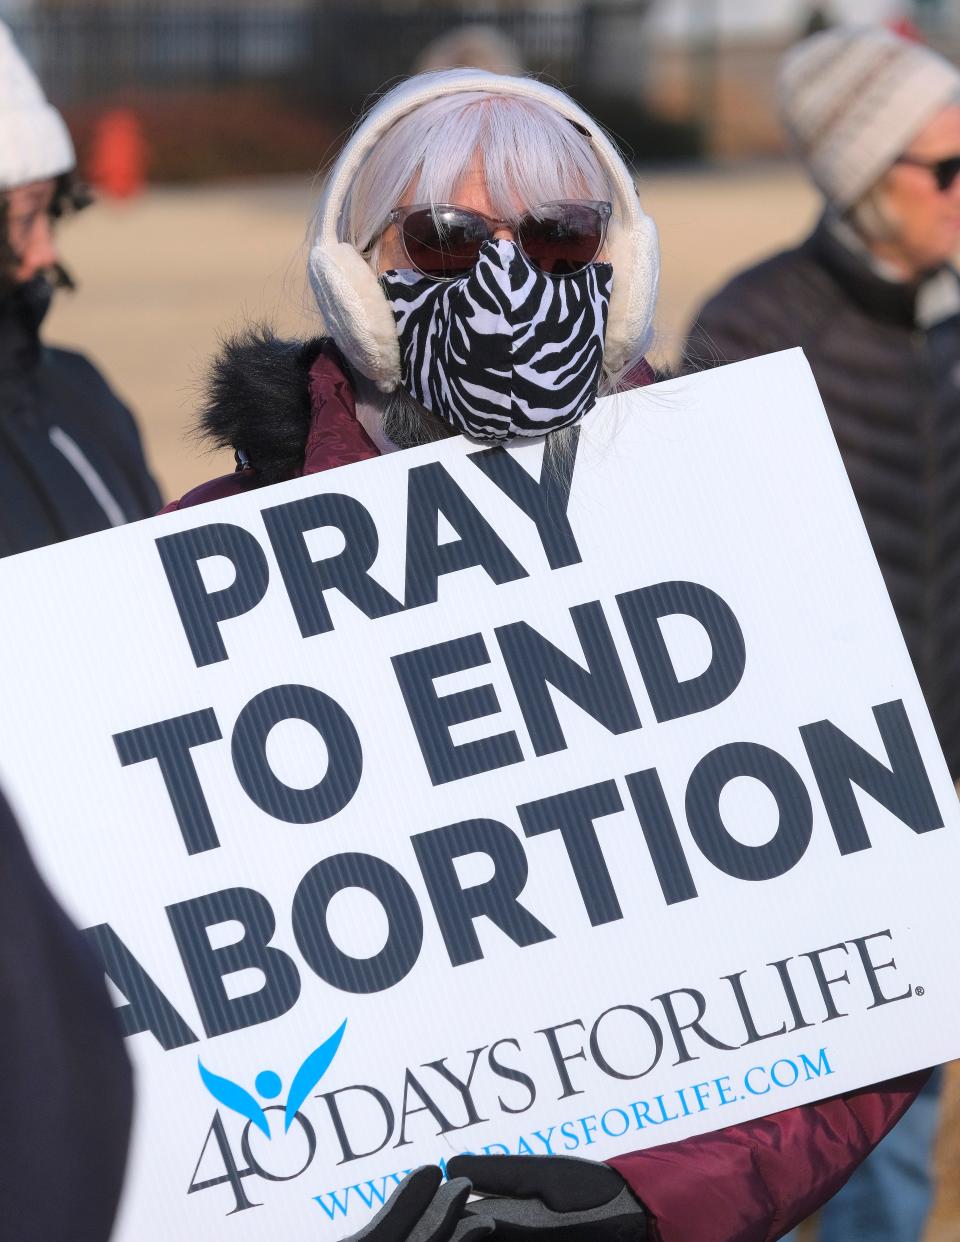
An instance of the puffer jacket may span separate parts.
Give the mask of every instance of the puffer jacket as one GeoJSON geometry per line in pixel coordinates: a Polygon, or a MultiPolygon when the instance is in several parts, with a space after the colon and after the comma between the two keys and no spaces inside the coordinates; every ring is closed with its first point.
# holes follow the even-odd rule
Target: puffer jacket
{"type": "Polygon", "coordinates": [[[703,306],[689,334],[683,363],[686,372],[800,345],[811,365],[953,778],[960,778],[960,277],[951,267],[915,284],[896,283],[876,273],[865,258],[823,221],[800,247],[781,253],[736,276],[703,306]],[[934,282],[944,307],[931,325],[921,327],[921,310],[934,282]]]}
{"type": "MultiPolygon", "coordinates": [[[[651,1242],[774,1242],[838,1191],[859,1163],[903,1115],[927,1076],[922,1073],[709,1134],[617,1157],[610,1161],[645,1207],[651,1220],[651,1242]]],[[[271,483],[378,456],[378,449],[357,420],[354,393],[345,365],[330,342],[283,342],[267,334],[253,334],[230,343],[214,368],[203,424],[207,436],[220,447],[234,447],[240,463],[237,472],[203,484],[166,508],[171,511],[238,494],[271,483]]]]}
{"type": "Polygon", "coordinates": [[[40,327],[48,305],[50,288],[39,278],[0,299],[0,555],[14,554],[153,515],[161,500],[147,467],[135,421],[91,363],[78,353],[46,347],[40,339],[40,327]]]}

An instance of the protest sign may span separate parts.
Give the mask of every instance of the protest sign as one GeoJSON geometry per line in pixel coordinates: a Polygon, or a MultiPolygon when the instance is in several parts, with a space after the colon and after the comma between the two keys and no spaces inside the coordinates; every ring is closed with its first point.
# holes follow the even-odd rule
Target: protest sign
{"type": "Polygon", "coordinates": [[[575,1154],[597,1159],[740,1122],[960,1055],[960,1003],[954,981],[955,878],[960,872],[957,800],[808,367],[796,350],[601,402],[576,433],[502,450],[456,438],[3,561],[1,774],[44,871],[104,962],[138,1073],[136,1136],[118,1235],[122,1242],[172,1238],[342,1237],[360,1228],[405,1170],[464,1150],[575,1154]]]}

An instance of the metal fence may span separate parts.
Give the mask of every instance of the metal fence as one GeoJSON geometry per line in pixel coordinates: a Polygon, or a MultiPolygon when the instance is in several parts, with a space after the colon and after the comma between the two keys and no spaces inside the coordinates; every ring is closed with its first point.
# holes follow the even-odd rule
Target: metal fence
{"type": "MultiPolygon", "coordinates": [[[[518,0],[497,8],[497,0],[477,0],[477,9],[457,0],[257,0],[37,0],[9,18],[54,102],[73,111],[135,91],[139,94],[254,86],[340,124],[357,114],[362,104],[385,85],[410,72],[423,49],[436,37],[464,23],[493,25],[514,41],[526,66],[570,89],[617,131],[628,128],[627,141],[642,151],[652,140],[645,109],[651,106],[707,135],[707,146],[736,152],[773,149],[779,141],[772,108],[773,80],[781,46],[767,43],[649,46],[644,19],[651,0],[594,0],[547,7],[538,0],[518,0]],[[616,101],[612,114],[604,114],[607,100],[616,101]]],[[[934,7],[923,26],[935,48],[960,57],[960,3],[934,7]]],[[[653,147],[664,152],[677,135],[653,136],[653,147]]]]}
{"type": "MultiPolygon", "coordinates": [[[[351,111],[386,82],[409,72],[418,54],[432,39],[466,20],[463,13],[444,8],[400,9],[388,0],[363,3],[337,0],[310,6],[158,4],[144,5],[73,4],[53,9],[28,9],[10,21],[54,100],[60,104],[85,103],[117,90],[269,83],[351,111]]],[[[597,76],[596,51],[607,23],[623,22],[625,16],[638,22],[646,4],[639,0],[634,6],[589,4],[568,8],[516,7],[485,12],[482,7],[469,10],[469,23],[488,23],[514,39],[527,66],[573,86],[592,83],[597,76]]]]}

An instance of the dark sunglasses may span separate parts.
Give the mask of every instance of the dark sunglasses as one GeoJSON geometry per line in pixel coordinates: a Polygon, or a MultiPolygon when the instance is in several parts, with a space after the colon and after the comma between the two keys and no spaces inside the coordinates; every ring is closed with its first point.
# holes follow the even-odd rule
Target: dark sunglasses
{"type": "Polygon", "coordinates": [[[895,161],[896,163],[925,168],[934,175],[938,188],[942,193],[949,190],[960,173],[960,154],[935,161],[928,161],[908,156],[902,156],[895,161]]]}
{"type": "Polygon", "coordinates": [[[603,245],[612,208],[610,202],[578,201],[553,202],[541,205],[514,221],[496,220],[476,211],[455,205],[415,205],[397,208],[390,213],[389,220],[397,226],[404,252],[412,267],[424,275],[436,280],[452,280],[467,274],[476,264],[482,245],[493,239],[496,229],[508,228],[513,231],[520,249],[535,268],[549,276],[559,277],[579,272],[595,260],[603,245]]]}

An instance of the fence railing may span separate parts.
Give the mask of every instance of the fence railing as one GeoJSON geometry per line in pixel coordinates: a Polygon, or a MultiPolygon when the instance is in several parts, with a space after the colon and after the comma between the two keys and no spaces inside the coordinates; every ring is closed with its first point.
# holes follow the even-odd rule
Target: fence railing
{"type": "MultiPolygon", "coordinates": [[[[10,19],[15,31],[54,100],[60,104],[85,103],[121,88],[147,88],[269,82],[351,110],[386,82],[409,72],[418,55],[431,40],[465,20],[464,15],[446,8],[400,9],[388,0],[363,3],[334,0],[316,5],[130,5],[88,4],[26,10],[10,19]]],[[[639,17],[646,5],[640,0],[629,7],[592,4],[568,8],[516,7],[485,12],[482,6],[469,10],[469,22],[492,24],[514,40],[525,62],[533,70],[551,75],[574,87],[600,76],[593,62],[595,44],[608,15],[621,22],[625,11],[639,17]]]]}

